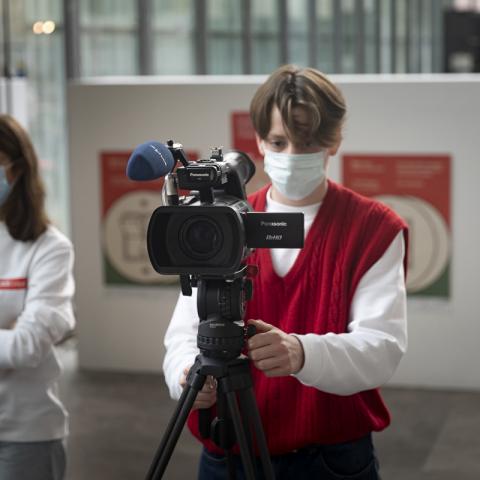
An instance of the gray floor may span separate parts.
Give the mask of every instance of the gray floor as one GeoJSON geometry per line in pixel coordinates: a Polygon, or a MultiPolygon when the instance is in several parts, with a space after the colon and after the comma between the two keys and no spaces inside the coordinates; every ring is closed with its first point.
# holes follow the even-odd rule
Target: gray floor
{"type": "MultiPolygon", "coordinates": [[[[164,429],[175,407],[175,402],[170,400],[161,375],[92,372],[77,370],[74,342],[70,341],[59,350],[65,365],[65,373],[61,382],[61,392],[71,416],[71,434],[68,444],[68,480],[128,480],[144,478],[164,429]]],[[[384,432],[374,436],[384,480],[480,480],[480,393],[451,392],[399,389],[383,389],[383,395],[393,415],[393,424],[384,432]]],[[[194,479],[199,452],[198,443],[184,430],[168,466],[164,479],[194,479]]]]}

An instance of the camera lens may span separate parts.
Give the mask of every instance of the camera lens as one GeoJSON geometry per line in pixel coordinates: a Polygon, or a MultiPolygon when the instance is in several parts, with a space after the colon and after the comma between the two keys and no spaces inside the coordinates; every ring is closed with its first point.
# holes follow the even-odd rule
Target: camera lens
{"type": "Polygon", "coordinates": [[[221,230],[217,224],[212,219],[205,217],[193,217],[186,221],[182,227],[180,233],[180,244],[185,253],[195,260],[202,260],[210,258],[214,256],[219,252],[223,245],[223,235],[221,230]]]}

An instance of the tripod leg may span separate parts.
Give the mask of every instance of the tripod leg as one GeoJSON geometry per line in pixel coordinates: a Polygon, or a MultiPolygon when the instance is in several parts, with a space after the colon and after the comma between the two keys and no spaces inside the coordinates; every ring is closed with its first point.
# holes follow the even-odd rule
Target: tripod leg
{"type": "Polygon", "coordinates": [[[244,390],[239,390],[237,394],[238,394],[238,401],[240,408],[243,427],[246,433],[247,437],[247,441],[250,451],[250,455],[253,459],[255,457],[254,446],[254,439],[253,432],[251,426],[251,422],[248,413],[249,413],[248,408],[245,410],[244,406],[246,406],[248,402],[245,402],[244,395],[244,390]]]}
{"type": "Polygon", "coordinates": [[[275,476],[271,462],[266,439],[263,429],[260,416],[253,391],[251,388],[249,388],[240,392],[240,401],[246,406],[246,410],[251,415],[261,459],[263,471],[267,480],[274,480],[275,476]]]}
{"type": "Polygon", "coordinates": [[[199,391],[201,390],[206,379],[204,375],[196,373],[192,385],[187,384],[180,398],[175,411],[171,419],[163,436],[145,480],[154,480],[162,478],[164,472],[167,466],[173,451],[197,396],[199,391]]]}
{"type": "Polygon", "coordinates": [[[225,393],[222,389],[222,382],[218,383],[217,396],[217,415],[212,424],[212,435],[211,437],[215,444],[220,447],[225,451],[228,476],[228,480],[236,480],[237,476],[235,471],[236,465],[235,458],[232,452],[232,447],[234,446],[235,442],[234,428],[229,411],[229,407],[225,393]]]}
{"type": "Polygon", "coordinates": [[[237,402],[236,394],[233,390],[225,394],[227,398],[232,420],[234,424],[237,441],[239,445],[244,470],[246,479],[251,480],[255,480],[255,471],[252,457],[248,445],[246,433],[243,427],[239,408],[237,402]]]}

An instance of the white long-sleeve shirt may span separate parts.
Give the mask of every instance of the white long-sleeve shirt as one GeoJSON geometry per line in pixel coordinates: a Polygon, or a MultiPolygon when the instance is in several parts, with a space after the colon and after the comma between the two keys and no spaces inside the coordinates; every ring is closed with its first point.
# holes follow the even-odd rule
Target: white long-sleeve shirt
{"type": "MultiPolygon", "coordinates": [[[[334,333],[297,335],[303,346],[305,356],[303,368],[294,376],[304,384],[332,394],[349,395],[383,385],[390,379],[407,348],[406,294],[403,262],[405,253],[403,233],[399,232],[383,255],[363,276],[355,292],[352,302],[347,333],[339,334],[334,333]]],[[[196,289],[191,298],[180,295],[165,337],[166,354],[163,367],[166,381],[172,398],[178,399],[182,390],[179,382],[184,369],[192,365],[197,354],[196,337],[198,326],[198,317],[196,307],[196,289]]],[[[319,209],[321,204],[298,207],[287,206],[273,201],[268,191],[266,212],[304,212],[306,236],[319,209]]],[[[284,277],[298,257],[300,249],[271,249],[272,261],[277,274],[284,277]]]]}
{"type": "Polygon", "coordinates": [[[35,242],[20,242],[11,237],[4,223],[0,221],[0,441],[40,441],[62,438],[67,435],[67,414],[58,397],[56,380],[62,371],[53,346],[75,327],[71,301],[74,292],[73,269],[73,249],[69,240],[55,228],[51,226],[35,242]]]}

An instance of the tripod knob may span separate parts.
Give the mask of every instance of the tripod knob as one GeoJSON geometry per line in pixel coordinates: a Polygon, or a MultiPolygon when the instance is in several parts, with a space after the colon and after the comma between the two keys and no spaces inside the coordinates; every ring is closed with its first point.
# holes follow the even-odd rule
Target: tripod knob
{"type": "Polygon", "coordinates": [[[252,324],[250,324],[246,326],[245,330],[245,334],[247,338],[250,338],[256,334],[256,327],[252,324]]]}
{"type": "Polygon", "coordinates": [[[219,446],[225,450],[229,450],[235,445],[236,441],[234,433],[235,432],[233,423],[231,419],[225,418],[220,418],[216,417],[212,422],[211,427],[211,437],[214,442],[219,446]]]}

